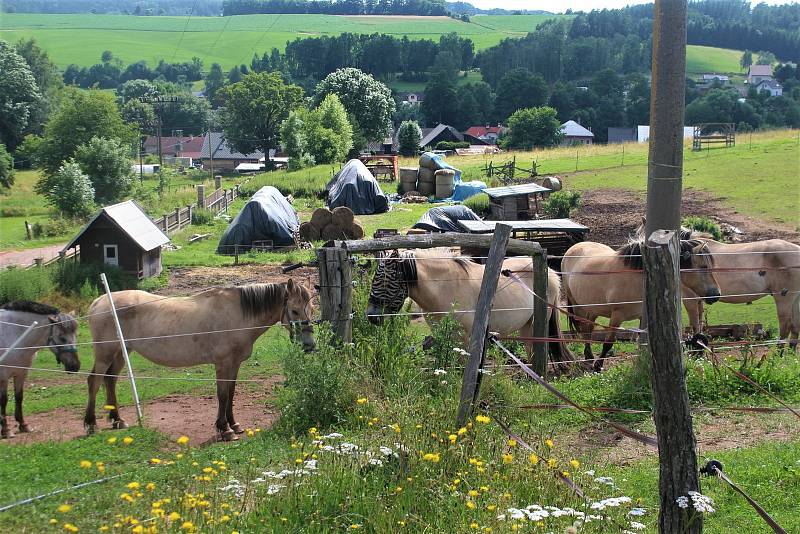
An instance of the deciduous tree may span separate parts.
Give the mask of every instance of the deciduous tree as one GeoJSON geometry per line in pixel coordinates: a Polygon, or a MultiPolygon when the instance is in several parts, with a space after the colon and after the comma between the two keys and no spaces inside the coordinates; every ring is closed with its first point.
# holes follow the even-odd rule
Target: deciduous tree
{"type": "Polygon", "coordinates": [[[41,95],[33,74],[25,59],[16,52],[6,41],[0,40],[0,142],[13,150],[21,140],[28,125],[31,113],[40,100],[41,95]]]}
{"type": "Polygon", "coordinates": [[[502,123],[516,110],[541,106],[547,103],[548,95],[548,86],[542,75],[534,74],[523,68],[518,68],[510,71],[501,79],[498,85],[495,104],[496,119],[502,123]]]}
{"type": "Polygon", "coordinates": [[[527,108],[515,111],[508,120],[509,133],[503,140],[503,146],[509,148],[530,149],[535,146],[542,147],[554,146],[561,142],[564,135],[561,129],[561,124],[558,120],[556,110],[550,107],[538,107],[536,108],[527,108]]]}
{"type": "Polygon", "coordinates": [[[87,143],[77,148],[75,155],[75,161],[89,178],[94,190],[94,200],[101,205],[121,200],[130,192],[133,180],[129,147],[119,142],[119,140],[94,137],[87,143]]]}
{"type": "Polygon", "coordinates": [[[43,192],[49,203],[68,217],[77,218],[84,218],[89,216],[94,208],[94,190],[88,176],[82,172],[78,164],[73,161],[67,161],[53,175],[50,189],[43,192]]]}

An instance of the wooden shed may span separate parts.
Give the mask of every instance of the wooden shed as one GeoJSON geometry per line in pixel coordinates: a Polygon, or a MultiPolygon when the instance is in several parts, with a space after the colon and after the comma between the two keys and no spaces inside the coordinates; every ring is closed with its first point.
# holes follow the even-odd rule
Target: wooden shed
{"type": "Polygon", "coordinates": [[[79,247],[80,263],[116,266],[139,279],[156,276],[162,273],[161,246],[169,242],[169,238],[159,229],[135,201],[131,200],[105,207],[96,214],[67,245],[63,251],[79,247]]]}
{"type": "Polygon", "coordinates": [[[538,215],[540,199],[552,190],[534,183],[491,188],[483,190],[490,198],[490,219],[495,220],[504,220],[508,221],[533,219],[538,215]]]}

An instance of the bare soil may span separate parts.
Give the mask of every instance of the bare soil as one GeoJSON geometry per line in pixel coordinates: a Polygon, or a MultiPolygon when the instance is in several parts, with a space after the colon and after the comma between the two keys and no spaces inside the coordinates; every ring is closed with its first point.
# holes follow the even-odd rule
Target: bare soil
{"type": "MultiPolygon", "coordinates": [[[[623,245],[635,233],[645,214],[645,198],[638,193],[619,189],[600,189],[583,192],[581,206],[573,219],[590,228],[589,240],[607,244],[613,248],[623,245]]],[[[723,200],[712,196],[705,192],[687,188],[684,193],[682,203],[682,212],[684,216],[704,216],[716,221],[730,224],[737,227],[744,232],[743,239],[749,241],[778,238],[796,242],[800,239],[800,234],[787,225],[766,222],[743,215],[734,209],[724,204],[723,200]]]]}
{"type": "Polygon", "coordinates": [[[0,268],[15,266],[29,266],[34,264],[34,260],[41,257],[44,261],[48,261],[58,257],[59,252],[63,249],[66,243],[37,248],[29,249],[0,251],[0,268]]]}
{"type": "MultiPolygon", "coordinates": [[[[208,394],[171,395],[143,403],[144,426],[156,430],[174,439],[184,435],[190,438],[190,444],[196,446],[216,442],[215,422],[217,410],[216,394],[208,394]]],[[[17,434],[14,438],[0,441],[0,445],[24,445],[51,441],[62,442],[84,437],[86,433],[83,424],[83,410],[57,410],[36,414],[26,415],[26,420],[33,429],[31,433],[17,434]]],[[[278,417],[277,411],[268,403],[276,386],[284,379],[277,375],[265,379],[265,384],[251,388],[242,383],[237,389],[234,406],[235,419],[245,428],[266,430],[278,417]]],[[[131,426],[136,424],[136,415],[134,406],[123,406],[119,409],[124,420],[131,426]]],[[[98,412],[98,426],[103,434],[113,435],[114,431],[110,429],[110,422],[102,417],[102,406],[98,412]]],[[[10,427],[16,432],[16,423],[9,419],[10,427]]]]}
{"type": "Polygon", "coordinates": [[[213,267],[208,266],[194,267],[176,267],[170,268],[168,286],[156,292],[159,294],[166,295],[184,294],[215,286],[221,286],[240,285],[252,283],[280,283],[292,278],[296,281],[314,284],[318,284],[318,273],[315,268],[303,267],[286,274],[282,274],[280,265],[241,265],[237,266],[213,267]]]}

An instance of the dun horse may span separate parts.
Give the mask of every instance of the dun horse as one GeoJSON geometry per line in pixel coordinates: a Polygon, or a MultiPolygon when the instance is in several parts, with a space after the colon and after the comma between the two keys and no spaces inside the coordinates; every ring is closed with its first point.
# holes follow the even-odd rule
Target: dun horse
{"type": "MultiPolygon", "coordinates": [[[[277,284],[257,284],[228,288],[214,288],[190,297],[165,298],[140,291],[119,291],[113,295],[127,347],[153,362],[168,367],[184,367],[212,363],[216,369],[218,408],[216,427],[220,437],[228,442],[244,431],[234,419],[233,402],[236,380],[241,363],[250,357],[255,341],[271,326],[281,321],[293,337],[298,329],[304,349],[310,352],[315,346],[311,324],[311,291],[289,278],[288,282],[277,284]]],[[[95,362],[93,373],[109,376],[90,375],[88,380],[89,396],[84,423],[89,433],[96,431],[95,400],[101,381],[105,381],[107,404],[114,406],[109,415],[114,429],[127,427],[119,414],[115,389],[118,374],[124,363],[107,297],[101,296],[91,304],[89,322],[95,345],[95,362]]]]}
{"type": "MultiPolygon", "coordinates": [[[[368,306],[366,313],[368,320],[374,324],[382,324],[384,314],[399,313],[407,296],[412,299],[426,313],[446,314],[451,311],[470,311],[475,309],[483,277],[484,266],[461,258],[448,258],[440,251],[411,251],[400,254],[395,250],[381,256],[372,283],[368,306]]],[[[523,336],[530,336],[533,319],[533,295],[512,278],[501,276],[494,300],[488,330],[502,334],[518,332],[523,336]]],[[[561,337],[557,314],[552,312],[560,296],[560,280],[554,271],[548,269],[548,323],[551,337],[561,337]]],[[[512,271],[528,288],[532,288],[531,259],[513,258],[504,261],[502,269],[512,271]]],[[[565,361],[575,359],[563,343],[551,342],[549,348],[553,361],[565,361]]],[[[456,313],[455,317],[464,328],[466,337],[470,335],[475,313],[456,313]]],[[[426,320],[435,322],[440,315],[427,316],[426,320]]]]}
{"type": "MultiPolygon", "coordinates": [[[[746,243],[727,244],[696,236],[704,242],[713,256],[715,269],[714,276],[719,286],[722,296],[719,301],[729,303],[749,303],[771,294],[775,302],[778,319],[780,339],[789,341],[795,348],[800,332],[800,246],[780,239],[775,239],[746,243]]],[[[697,333],[702,330],[703,301],[698,299],[684,301],[693,331],[697,333]]],[[[685,296],[695,296],[689,289],[685,296]]]]}
{"type": "MultiPolygon", "coordinates": [[[[641,250],[641,242],[632,242],[616,251],[603,244],[592,242],[582,242],[572,246],[566,253],[561,263],[567,300],[567,309],[576,317],[570,316],[571,325],[586,338],[590,338],[598,317],[609,317],[609,324],[600,358],[594,361],[595,371],[602,370],[603,360],[612,348],[616,337],[616,330],[623,322],[640,318],[642,307],[643,280],[641,250]]],[[[681,274],[682,287],[712,303],[718,299],[720,291],[711,271],[713,262],[706,244],[698,240],[681,240],[680,268],[692,270],[681,274]]],[[[584,354],[587,359],[594,359],[590,343],[585,343],[584,354]]]]}
{"type": "Polygon", "coordinates": [[[20,433],[30,432],[30,428],[24,420],[22,408],[24,392],[24,383],[36,353],[37,349],[24,347],[49,347],[56,357],[56,361],[62,364],[68,372],[77,372],[80,367],[76,345],[78,324],[72,315],[60,312],[54,307],[30,301],[17,301],[0,306],[0,355],[0,438],[11,438],[13,434],[7,425],[6,416],[8,380],[14,378],[15,418],[20,433]],[[39,323],[23,341],[21,347],[7,352],[6,350],[35,320],[39,323]]]}

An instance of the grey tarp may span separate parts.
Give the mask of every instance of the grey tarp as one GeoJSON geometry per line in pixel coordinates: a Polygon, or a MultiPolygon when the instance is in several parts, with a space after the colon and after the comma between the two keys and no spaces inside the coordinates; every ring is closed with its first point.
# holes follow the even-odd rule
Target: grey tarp
{"type": "Polygon", "coordinates": [[[245,251],[256,241],[271,241],[274,246],[289,246],[294,244],[294,234],[298,229],[300,224],[296,211],[283,195],[275,187],[265,186],[256,192],[230,224],[221,238],[217,248],[217,254],[234,254],[234,245],[240,245],[245,251]]]}
{"type": "Polygon", "coordinates": [[[458,224],[457,220],[482,220],[469,208],[462,205],[452,205],[432,208],[425,212],[419,221],[412,227],[431,231],[458,232],[464,233],[464,229],[458,224]]]}
{"type": "Polygon", "coordinates": [[[342,206],[348,207],[357,215],[364,215],[387,212],[389,208],[388,199],[367,167],[360,160],[354,159],[348,162],[331,180],[326,187],[328,193],[327,204],[330,209],[342,206]]]}

